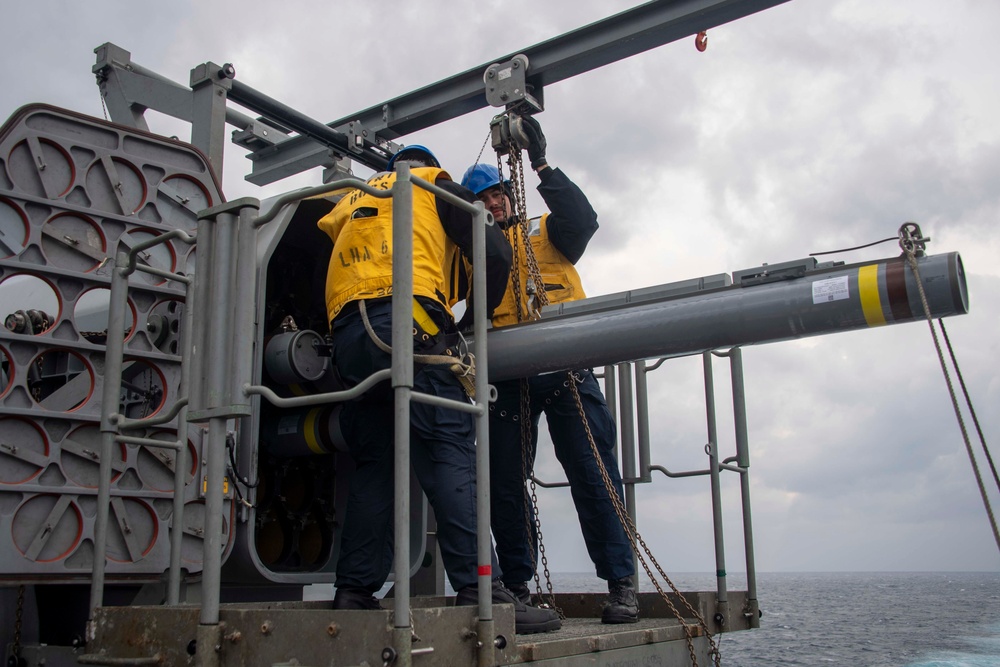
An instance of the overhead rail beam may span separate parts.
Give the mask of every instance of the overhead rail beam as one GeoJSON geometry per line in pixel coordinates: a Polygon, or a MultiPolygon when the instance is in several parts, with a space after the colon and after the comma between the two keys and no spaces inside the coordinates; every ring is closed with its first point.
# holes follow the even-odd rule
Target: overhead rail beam
{"type": "MultiPolygon", "coordinates": [[[[516,54],[525,54],[529,61],[528,83],[535,87],[536,97],[543,87],[778,5],[789,0],[655,0],[497,59],[492,62],[510,61],[516,54]]],[[[491,63],[485,63],[469,70],[329,123],[330,127],[346,132],[352,123],[385,139],[391,140],[483,108],[487,106],[483,75],[491,63]]],[[[305,137],[296,137],[253,156],[253,169],[247,180],[260,186],[297,173],[289,170],[324,165],[325,151],[305,137]]]]}
{"type": "MultiPolygon", "coordinates": [[[[257,120],[226,108],[224,120],[244,130],[234,134],[233,141],[251,150],[252,170],[246,180],[263,186],[312,168],[333,166],[337,160],[331,153],[343,154],[377,170],[384,165],[382,151],[386,142],[488,106],[483,76],[492,63],[484,64],[323,125],[236,81],[226,87],[231,99],[263,115],[257,120]],[[299,134],[289,137],[285,130],[294,130],[299,134]]],[[[526,81],[535,98],[542,99],[543,87],[772,7],[789,0],[655,0],[497,59],[493,63],[510,61],[517,55],[527,56],[529,66],[526,81]]],[[[195,123],[200,123],[192,91],[132,62],[128,51],[109,43],[98,47],[94,71],[113,120],[146,131],[143,113],[149,108],[195,123]]],[[[207,153],[218,171],[222,163],[217,149],[220,138],[204,139],[205,129],[192,128],[193,143],[207,153]]],[[[218,66],[208,62],[193,69],[192,73],[218,70],[218,66]]]]}

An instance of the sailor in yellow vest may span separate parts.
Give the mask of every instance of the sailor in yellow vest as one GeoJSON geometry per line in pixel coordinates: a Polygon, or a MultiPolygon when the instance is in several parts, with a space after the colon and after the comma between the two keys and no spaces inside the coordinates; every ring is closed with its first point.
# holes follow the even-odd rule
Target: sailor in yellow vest
{"type": "MultiPolygon", "coordinates": [[[[632,547],[614,509],[613,500],[606,490],[568,383],[574,380],[593,438],[620,500],[625,496],[615,454],[616,427],[598,383],[589,368],[568,373],[553,373],[527,379],[531,433],[528,455],[528,470],[533,469],[540,416],[544,411],[555,452],[567,476],[588,551],[599,577],[608,581],[609,597],[602,614],[603,623],[629,623],[638,621],[638,609],[633,577],[635,573],[632,547]]],[[[543,285],[534,285],[528,267],[527,254],[511,204],[510,183],[502,182],[496,166],[478,163],[466,170],[462,183],[477,195],[505,231],[516,255],[511,280],[501,304],[494,310],[493,325],[499,327],[530,319],[531,290],[544,289],[549,304],[585,298],[576,265],[598,227],[597,216],[583,192],[560,171],[547,165],[546,140],[536,119],[525,116],[522,125],[530,141],[527,153],[540,180],[538,191],[551,212],[529,222],[529,237],[543,285]]],[[[521,380],[497,382],[498,399],[490,406],[491,482],[491,524],[505,584],[527,604],[531,594],[526,582],[534,578],[533,555],[537,553],[537,536],[534,521],[528,521],[532,542],[525,541],[527,498],[521,452],[521,380]]]]}
{"type": "MultiPolygon", "coordinates": [[[[392,200],[356,190],[344,196],[317,225],[334,240],[326,284],[326,303],[331,322],[333,361],[345,382],[354,386],[376,371],[391,367],[391,356],[374,338],[391,345],[392,240],[392,200]]],[[[393,394],[389,383],[380,383],[358,400],[344,404],[339,423],[357,469],[352,477],[338,561],[334,609],[380,609],[375,594],[387,580],[393,562],[392,527],[394,483],[393,457],[393,394]]],[[[474,417],[466,412],[415,402],[411,404],[411,461],[419,481],[435,512],[438,542],[445,568],[460,605],[477,603],[476,478],[474,417]]],[[[461,255],[472,258],[473,216],[422,188],[413,187],[414,354],[441,355],[457,341],[457,328],[448,304],[453,301],[453,275],[461,255]]],[[[374,175],[368,184],[388,191],[396,180],[395,167],[405,161],[411,165],[413,174],[469,201],[475,201],[473,194],[452,181],[428,149],[415,145],[402,149],[389,162],[388,171],[374,175]]],[[[487,313],[491,313],[504,294],[512,252],[496,225],[487,228],[487,313]]],[[[547,632],[561,626],[556,612],[526,606],[501,584],[493,555],[493,602],[514,604],[517,632],[547,632]]],[[[460,382],[447,365],[416,365],[413,390],[451,400],[468,400],[460,382]]]]}

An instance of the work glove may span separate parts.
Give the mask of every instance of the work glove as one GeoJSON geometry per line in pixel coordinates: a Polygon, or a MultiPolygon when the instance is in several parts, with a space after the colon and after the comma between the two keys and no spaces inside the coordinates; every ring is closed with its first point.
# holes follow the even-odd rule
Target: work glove
{"type": "Polygon", "coordinates": [[[546,152],[547,144],[546,139],[537,120],[531,116],[522,116],[522,128],[528,139],[527,151],[532,169],[536,169],[546,163],[546,152]]]}

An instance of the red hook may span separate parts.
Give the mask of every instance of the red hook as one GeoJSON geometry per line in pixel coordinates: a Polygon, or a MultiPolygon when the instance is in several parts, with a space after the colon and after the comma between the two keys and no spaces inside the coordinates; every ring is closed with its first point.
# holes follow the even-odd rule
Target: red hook
{"type": "Polygon", "coordinates": [[[707,31],[701,31],[696,35],[695,42],[696,49],[700,52],[704,52],[706,50],[708,42],[707,31]]]}

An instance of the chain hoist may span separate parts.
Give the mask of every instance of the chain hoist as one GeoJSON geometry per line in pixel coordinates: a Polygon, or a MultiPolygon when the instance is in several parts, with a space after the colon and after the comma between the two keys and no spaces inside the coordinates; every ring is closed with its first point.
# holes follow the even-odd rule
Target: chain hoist
{"type": "MultiPolygon", "coordinates": [[[[528,144],[520,127],[520,118],[515,114],[505,113],[495,118],[491,126],[492,145],[497,152],[497,166],[501,179],[504,172],[503,156],[507,155],[510,187],[507,191],[513,209],[507,213],[515,219],[503,230],[513,250],[513,265],[511,271],[511,285],[514,297],[515,312],[518,322],[537,319],[542,306],[547,305],[548,301],[530,237],[529,220],[527,215],[522,150],[528,144]],[[521,281],[522,252],[526,271],[524,290],[521,281]]],[[[545,604],[556,610],[563,619],[565,615],[556,605],[537,502],[537,489],[533,474],[532,420],[530,405],[530,392],[527,379],[520,379],[519,384],[520,410],[515,419],[520,423],[522,476],[526,481],[524,522],[526,539],[531,543],[531,528],[533,523],[537,540],[537,552],[531,549],[531,562],[536,592],[545,604]],[[546,587],[543,593],[537,566],[540,558],[546,587]]]]}
{"type": "MultiPolygon", "coordinates": [[[[528,145],[520,126],[520,118],[509,113],[496,117],[490,127],[498,157],[498,173],[503,174],[502,156],[506,153],[510,174],[510,195],[515,221],[504,231],[515,252],[511,278],[518,323],[537,319],[543,306],[548,305],[548,299],[530,238],[529,222],[526,212],[523,164],[520,150],[528,145]],[[521,289],[521,260],[519,246],[523,248],[525,267],[525,288],[521,289]]],[[[677,597],[691,617],[695,618],[708,641],[716,667],[721,666],[721,655],[717,644],[703,617],[684,597],[665,573],[638,532],[615,488],[595,442],[577,387],[584,379],[573,372],[568,372],[566,384],[572,395],[600,474],[617,516],[630,542],[641,547],[636,553],[654,587],[683,628],[692,665],[698,666],[694,645],[694,626],[684,621],[684,617],[653,575],[650,562],[677,597]]],[[[554,608],[554,600],[538,513],[536,487],[529,462],[533,457],[530,399],[528,381],[520,380],[520,426],[522,445],[522,471],[526,481],[525,531],[530,542],[530,519],[528,505],[533,509],[538,545],[549,595],[554,608]]],[[[534,550],[532,552],[532,564],[537,592],[542,595],[534,550]]]]}

